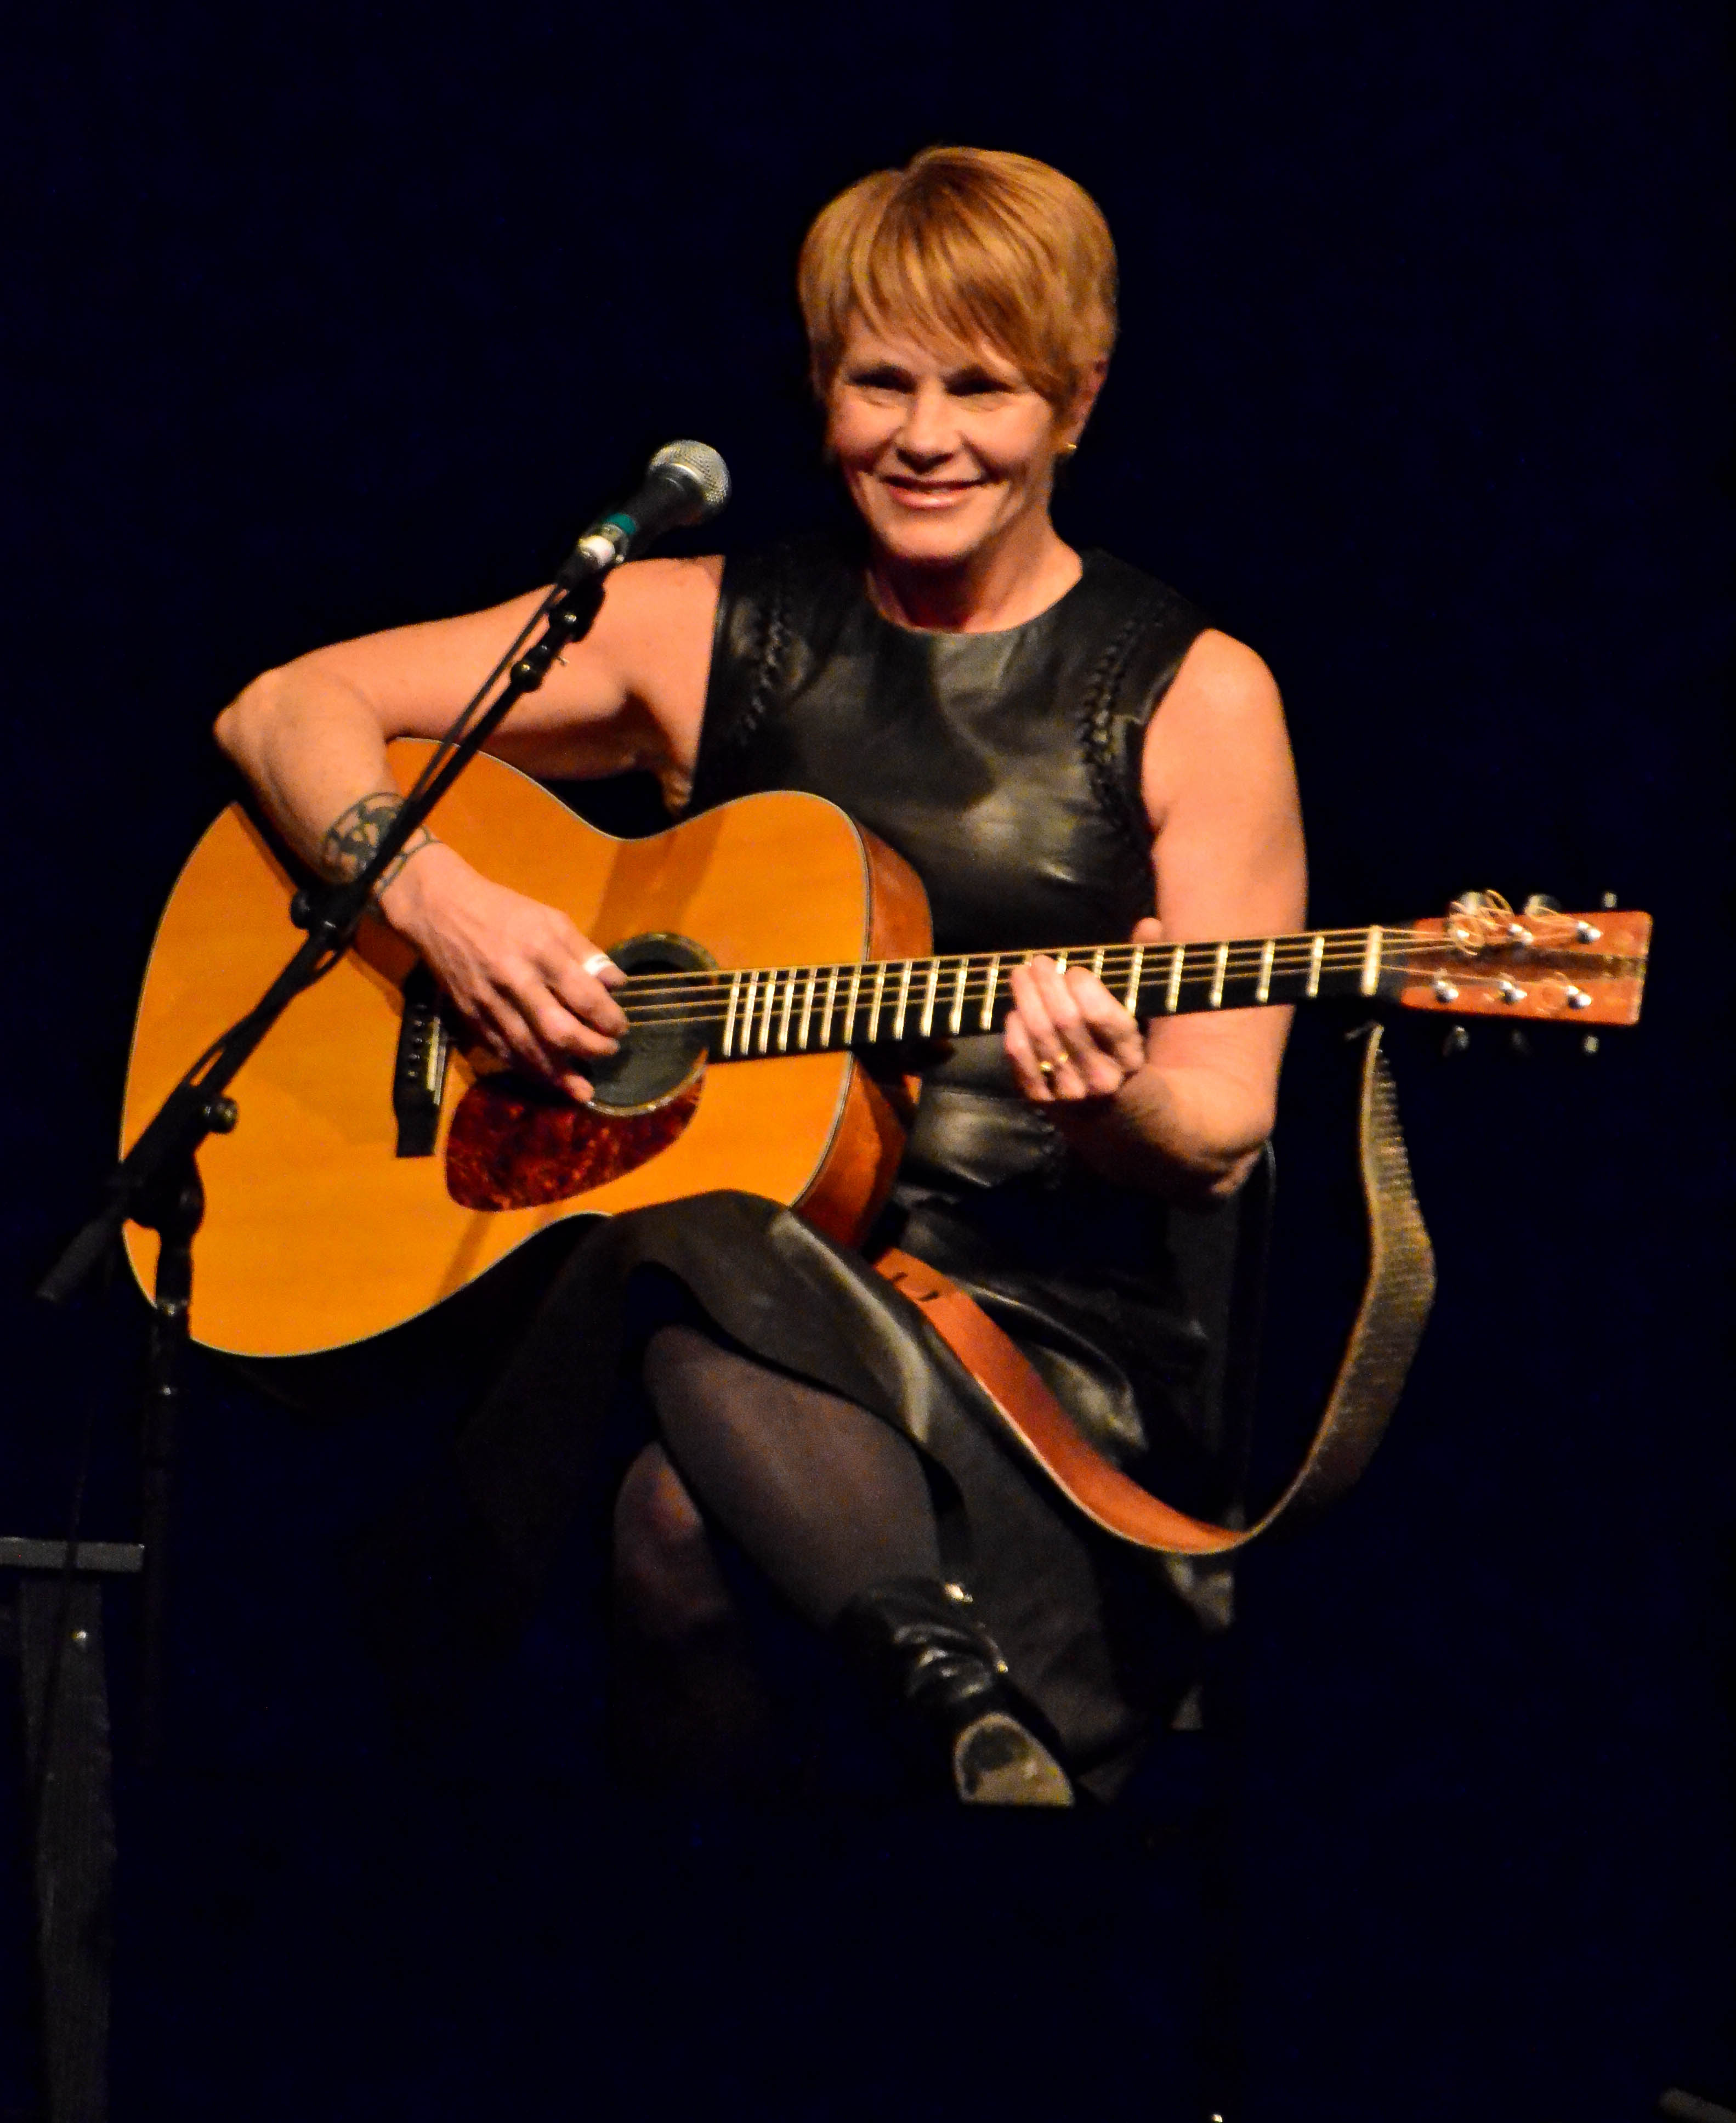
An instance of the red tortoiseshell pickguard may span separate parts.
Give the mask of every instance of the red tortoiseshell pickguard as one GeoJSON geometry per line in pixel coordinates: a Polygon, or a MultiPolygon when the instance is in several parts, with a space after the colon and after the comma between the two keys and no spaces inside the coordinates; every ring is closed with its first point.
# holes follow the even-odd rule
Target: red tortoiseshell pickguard
{"type": "Polygon", "coordinates": [[[467,1208],[502,1210],[545,1205],[590,1191],[649,1161],[682,1134],[697,1108],[704,1078],[699,1077],[649,1113],[617,1116],[574,1104],[559,1093],[504,1071],[481,1077],[465,1093],[454,1115],[445,1156],[447,1188],[453,1201],[467,1208]]]}

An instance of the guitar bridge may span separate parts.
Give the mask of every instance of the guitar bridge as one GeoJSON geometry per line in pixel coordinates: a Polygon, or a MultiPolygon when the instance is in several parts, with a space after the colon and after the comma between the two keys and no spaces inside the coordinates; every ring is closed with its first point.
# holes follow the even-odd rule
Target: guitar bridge
{"type": "Polygon", "coordinates": [[[440,990],[428,968],[419,961],[403,983],[404,1007],[394,1071],[392,1102],[397,1124],[396,1155],[400,1158],[432,1156],[435,1151],[450,1050],[450,1035],[442,1014],[440,990]]]}

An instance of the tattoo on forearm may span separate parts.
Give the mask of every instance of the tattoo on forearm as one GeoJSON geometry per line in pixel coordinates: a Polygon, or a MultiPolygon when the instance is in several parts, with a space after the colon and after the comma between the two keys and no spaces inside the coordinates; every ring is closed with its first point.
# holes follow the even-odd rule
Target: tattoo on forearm
{"type": "MultiPolygon", "coordinates": [[[[404,799],[395,791],[376,791],[363,798],[343,812],[323,836],[320,854],[321,867],[333,879],[345,880],[354,878],[371,859],[403,807],[404,799]]],[[[418,827],[373,888],[376,897],[394,881],[413,856],[437,840],[426,827],[418,827]]]]}

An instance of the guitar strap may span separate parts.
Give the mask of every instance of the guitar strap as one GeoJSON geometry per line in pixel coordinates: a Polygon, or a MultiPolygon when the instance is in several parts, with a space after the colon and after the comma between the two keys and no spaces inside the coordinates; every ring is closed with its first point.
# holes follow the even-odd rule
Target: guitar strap
{"type": "Polygon", "coordinates": [[[1432,1249],[1415,1196],[1390,1069],[1381,1050],[1381,1028],[1374,1024],[1366,1036],[1359,1104],[1358,1157],[1369,1228],[1369,1261],[1363,1298],[1326,1408],[1301,1468],[1277,1500],[1252,1527],[1232,1527],[1193,1517],[1154,1497],[1089,1445],[1013,1341],[951,1278],[900,1249],[888,1249],[873,1265],[911,1301],[988,1396],[1004,1424],[1072,1503],[1102,1530],[1142,1549],[1165,1554],[1225,1554],[1284,1525],[1294,1530],[1351,1488],[1373,1455],[1400,1394],[1431,1308],[1435,1282],[1432,1249]]]}

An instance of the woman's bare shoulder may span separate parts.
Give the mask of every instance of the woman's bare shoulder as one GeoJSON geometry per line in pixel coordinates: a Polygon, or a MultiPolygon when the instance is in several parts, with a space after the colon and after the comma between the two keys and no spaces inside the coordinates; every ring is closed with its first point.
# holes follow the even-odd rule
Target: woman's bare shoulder
{"type": "Polygon", "coordinates": [[[1192,643],[1162,705],[1164,716],[1178,706],[1183,716],[1191,713],[1268,715],[1282,711],[1276,682],[1265,660],[1249,645],[1215,628],[1206,628],[1192,643]]]}
{"type": "Polygon", "coordinates": [[[1262,658],[1248,645],[1214,628],[1196,638],[1148,728],[1141,779],[1147,810],[1156,829],[1184,794],[1224,781],[1238,781],[1246,790],[1268,782],[1290,788],[1292,769],[1282,702],[1275,679],[1262,658]]]}

